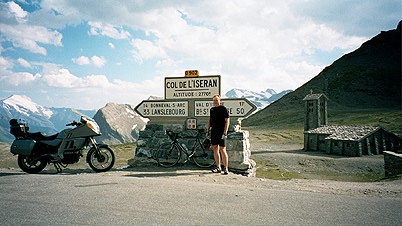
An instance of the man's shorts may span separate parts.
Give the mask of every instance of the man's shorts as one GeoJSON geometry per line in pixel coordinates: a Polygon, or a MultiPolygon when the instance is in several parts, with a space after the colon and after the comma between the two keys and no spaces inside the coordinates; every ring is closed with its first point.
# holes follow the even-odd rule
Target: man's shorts
{"type": "Polygon", "coordinates": [[[218,145],[222,147],[225,147],[225,141],[226,140],[222,139],[223,131],[214,132],[212,128],[211,133],[211,145],[218,145]]]}

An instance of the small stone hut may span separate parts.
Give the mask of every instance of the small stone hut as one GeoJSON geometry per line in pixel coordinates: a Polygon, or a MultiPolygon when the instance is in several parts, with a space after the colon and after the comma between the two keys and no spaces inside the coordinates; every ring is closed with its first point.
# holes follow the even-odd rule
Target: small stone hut
{"type": "Polygon", "coordinates": [[[325,153],[348,156],[358,156],[376,154],[374,155],[381,154],[385,151],[396,151],[401,149],[402,142],[400,138],[394,134],[379,126],[321,126],[321,127],[305,131],[304,136],[304,150],[327,152],[325,153]]]}
{"type": "Polygon", "coordinates": [[[319,151],[337,155],[352,156],[358,156],[376,154],[381,154],[385,151],[396,151],[401,149],[402,145],[402,139],[396,135],[379,126],[333,126],[327,125],[327,102],[328,98],[323,94],[316,94],[310,93],[304,99],[306,116],[305,114],[304,139],[304,150],[309,151],[319,151]]]}

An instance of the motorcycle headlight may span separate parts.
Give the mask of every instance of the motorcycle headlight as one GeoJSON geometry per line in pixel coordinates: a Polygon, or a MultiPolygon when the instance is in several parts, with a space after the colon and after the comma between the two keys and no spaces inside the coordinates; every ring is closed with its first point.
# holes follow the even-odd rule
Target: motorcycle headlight
{"type": "Polygon", "coordinates": [[[88,120],[87,124],[89,128],[90,128],[95,132],[99,134],[100,134],[100,129],[99,127],[96,123],[89,121],[88,120]]]}

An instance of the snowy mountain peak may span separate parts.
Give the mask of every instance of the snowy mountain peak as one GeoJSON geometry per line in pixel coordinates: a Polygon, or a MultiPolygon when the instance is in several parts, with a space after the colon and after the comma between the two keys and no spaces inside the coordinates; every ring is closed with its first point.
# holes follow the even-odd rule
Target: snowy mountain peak
{"type": "MultiPolygon", "coordinates": [[[[235,88],[233,89],[232,89],[225,94],[226,97],[231,98],[244,98],[255,97],[257,96],[262,98],[263,97],[267,97],[265,94],[265,92],[260,92],[260,93],[243,89],[239,89],[235,88]]],[[[267,96],[270,97],[271,95],[267,96]]]]}
{"type": "Polygon", "coordinates": [[[4,108],[8,109],[13,108],[18,112],[29,117],[32,113],[42,115],[47,118],[51,117],[53,113],[50,109],[43,107],[33,102],[29,97],[22,95],[13,95],[1,101],[4,108]]]}
{"type": "Polygon", "coordinates": [[[271,89],[268,89],[263,92],[266,93],[273,95],[277,94],[275,90],[271,89]]]}
{"type": "Polygon", "coordinates": [[[224,95],[228,98],[246,98],[252,102],[256,105],[258,109],[260,109],[264,108],[284,95],[292,91],[293,90],[288,90],[280,92],[281,93],[276,93],[276,91],[272,89],[268,89],[264,91],[258,92],[241,89],[233,88],[224,95]]]}

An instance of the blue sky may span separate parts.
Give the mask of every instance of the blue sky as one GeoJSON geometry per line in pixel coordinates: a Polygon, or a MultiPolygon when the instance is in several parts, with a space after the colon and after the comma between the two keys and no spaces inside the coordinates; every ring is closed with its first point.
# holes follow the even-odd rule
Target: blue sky
{"type": "Polygon", "coordinates": [[[288,89],[296,89],[318,74],[321,70],[343,55],[356,49],[363,43],[383,31],[395,28],[402,17],[401,0],[336,0],[208,0],[202,1],[168,0],[162,1],[152,0],[110,1],[88,0],[17,0],[13,1],[0,1],[0,98],[4,99],[13,94],[26,95],[39,104],[50,107],[71,107],[81,109],[98,109],[110,102],[136,105],[150,96],[164,96],[164,77],[181,77],[186,69],[198,69],[201,75],[222,75],[222,94],[233,88],[261,91],[270,88],[278,92],[288,89]]]}

